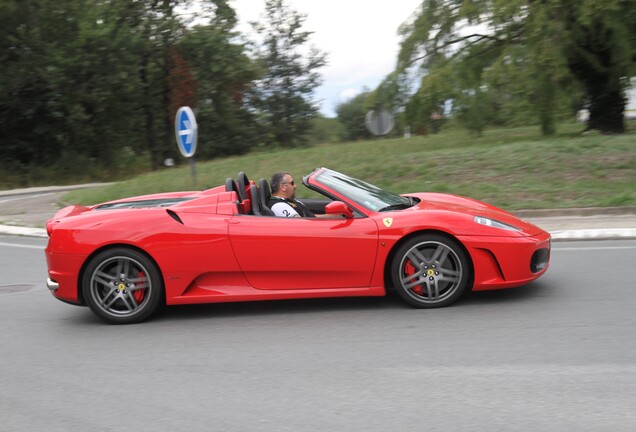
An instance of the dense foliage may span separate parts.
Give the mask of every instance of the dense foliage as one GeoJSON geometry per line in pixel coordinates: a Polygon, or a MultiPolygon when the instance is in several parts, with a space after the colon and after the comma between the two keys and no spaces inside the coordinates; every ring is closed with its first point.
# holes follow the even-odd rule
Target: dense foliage
{"type": "Polygon", "coordinates": [[[406,74],[417,68],[422,76],[418,91],[409,99],[407,109],[414,121],[424,123],[431,122],[430,114],[443,110],[445,101],[452,101],[454,114],[467,127],[479,133],[487,124],[527,124],[533,119],[540,124],[545,135],[554,133],[556,123],[562,115],[572,115],[576,108],[587,107],[590,114],[588,127],[608,133],[624,132],[625,90],[636,71],[636,6],[633,0],[543,0],[424,0],[415,18],[401,29],[403,40],[398,61],[398,74],[406,74]]]}
{"type": "MultiPolygon", "coordinates": [[[[284,72],[294,84],[285,87],[285,100],[275,101],[267,96],[280,93],[281,87],[268,82],[278,64],[264,62],[260,51],[252,53],[245,37],[236,31],[237,18],[228,0],[29,0],[3,0],[0,4],[0,130],[0,184],[47,182],[61,175],[69,180],[130,177],[137,170],[158,169],[168,157],[181,161],[174,138],[174,118],[177,108],[186,104],[195,110],[201,133],[197,153],[199,159],[246,152],[253,146],[264,143],[276,145],[293,143],[315,115],[314,106],[303,107],[319,79],[314,69],[323,61],[311,54],[304,69],[293,66],[303,62],[303,56],[296,51],[293,58],[278,58],[289,66],[284,72]],[[276,117],[292,109],[295,117],[276,117]],[[266,106],[254,104],[256,100],[270,100],[266,106]],[[290,107],[289,100],[302,102],[290,107]]],[[[300,47],[309,35],[300,30],[303,21],[281,1],[268,2],[268,16],[293,23],[294,34],[286,42],[275,21],[261,23],[261,30],[283,40],[281,56],[289,56],[286,50],[300,47]]]]}
{"type": "Polygon", "coordinates": [[[302,146],[308,142],[311,126],[311,121],[317,114],[318,108],[311,100],[312,93],[322,80],[317,70],[326,64],[325,55],[314,47],[307,47],[310,32],[301,30],[306,16],[289,9],[284,0],[267,0],[264,21],[252,24],[262,39],[255,48],[257,62],[263,73],[254,84],[254,90],[250,96],[250,104],[258,118],[259,122],[268,133],[264,138],[270,143],[276,143],[286,147],[302,146]]]}
{"type": "Polygon", "coordinates": [[[365,91],[340,104],[336,108],[337,117],[344,127],[345,132],[344,137],[347,140],[352,140],[368,139],[372,137],[365,125],[365,116],[372,107],[370,103],[370,91],[365,91]]]}

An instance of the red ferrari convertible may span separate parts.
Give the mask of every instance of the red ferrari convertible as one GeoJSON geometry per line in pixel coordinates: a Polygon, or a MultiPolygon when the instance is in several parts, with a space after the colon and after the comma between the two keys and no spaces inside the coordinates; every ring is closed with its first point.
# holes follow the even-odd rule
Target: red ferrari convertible
{"type": "Polygon", "coordinates": [[[47,285],[55,297],[69,303],[88,306],[101,318],[112,323],[133,323],[146,319],[162,305],[349,296],[381,296],[393,288],[406,303],[418,308],[442,307],[454,302],[467,290],[485,290],[515,287],[531,282],[547,271],[550,255],[550,235],[539,228],[495,207],[468,198],[438,193],[413,193],[398,195],[332,170],[321,167],[303,178],[303,184],[324,198],[302,200],[315,214],[340,214],[342,218],[281,218],[273,216],[267,205],[270,192],[267,180],[252,181],[243,173],[216,188],[195,192],[164,193],[120,200],[88,207],[72,206],[60,210],[46,225],[49,238],[46,254],[48,273],[47,285]]]}

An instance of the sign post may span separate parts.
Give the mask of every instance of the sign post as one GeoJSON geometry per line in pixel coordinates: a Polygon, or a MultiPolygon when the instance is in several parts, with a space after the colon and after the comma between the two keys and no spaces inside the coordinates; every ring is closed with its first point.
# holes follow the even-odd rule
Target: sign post
{"type": "Polygon", "coordinates": [[[175,133],[178,147],[181,154],[185,157],[189,159],[191,171],[191,175],[194,183],[196,184],[196,172],[194,155],[197,147],[198,127],[194,113],[190,107],[184,106],[177,111],[175,119],[175,133]]]}
{"type": "Polygon", "coordinates": [[[386,135],[391,132],[394,126],[394,120],[393,116],[389,112],[385,110],[378,112],[372,110],[366,113],[365,120],[365,124],[370,133],[376,136],[381,136],[386,135]]]}

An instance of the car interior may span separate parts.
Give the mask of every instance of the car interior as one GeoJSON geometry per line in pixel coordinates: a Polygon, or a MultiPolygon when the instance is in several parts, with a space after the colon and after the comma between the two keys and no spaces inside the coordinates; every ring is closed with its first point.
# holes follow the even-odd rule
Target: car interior
{"type": "MultiPolygon", "coordinates": [[[[268,204],[271,194],[269,183],[266,179],[262,178],[256,183],[247,176],[245,172],[239,172],[236,181],[232,178],[227,178],[225,182],[225,190],[228,192],[236,192],[238,199],[238,209],[240,214],[260,216],[275,216],[268,204]]],[[[315,214],[324,214],[326,205],[333,201],[325,198],[326,199],[303,199],[302,202],[315,214]]]]}

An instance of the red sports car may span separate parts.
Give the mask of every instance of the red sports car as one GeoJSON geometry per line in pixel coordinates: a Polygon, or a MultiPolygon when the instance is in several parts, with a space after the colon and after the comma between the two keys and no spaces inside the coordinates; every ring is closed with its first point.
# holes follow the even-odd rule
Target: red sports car
{"type": "Polygon", "coordinates": [[[541,229],[497,208],[468,198],[438,193],[413,193],[398,195],[332,170],[321,167],[303,178],[303,184],[325,198],[302,200],[315,214],[341,214],[342,218],[281,218],[273,216],[267,205],[270,192],[268,182],[262,179],[257,184],[241,172],[236,180],[228,178],[225,185],[202,191],[157,194],[114,201],[89,207],[71,206],[60,210],[47,224],[49,240],[46,250],[49,277],[47,285],[55,297],[66,302],[88,306],[101,318],[112,323],[135,323],[147,318],[162,305],[349,296],[382,296],[392,287],[406,303],[418,308],[442,307],[453,303],[468,289],[485,290],[516,287],[536,279],[547,270],[550,256],[550,235],[541,229]]]}

